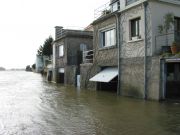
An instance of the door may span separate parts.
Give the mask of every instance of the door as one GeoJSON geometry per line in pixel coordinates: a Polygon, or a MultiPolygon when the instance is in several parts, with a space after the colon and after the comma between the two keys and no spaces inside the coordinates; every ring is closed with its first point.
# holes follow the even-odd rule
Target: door
{"type": "Polygon", "coordinates": [[[166,98],[171,99],[180,99],[180,63],[167,63],[167,73],[166,77],[167,75],[166,82],[166,98]]]}

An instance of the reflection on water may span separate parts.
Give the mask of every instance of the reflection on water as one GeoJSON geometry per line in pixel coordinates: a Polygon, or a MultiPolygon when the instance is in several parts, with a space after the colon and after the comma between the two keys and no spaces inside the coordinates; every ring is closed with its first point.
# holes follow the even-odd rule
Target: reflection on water
{"type": "Polygon", "coordinates": [[[179,135],[180,131],[180,104],[176,103],[166,103],[152,102],[134,99],[125,98],[116,96],[116,94],[105,92],[86,90],[78,90],[70,86],[65,87],[63,86],[45,82],[39,74],[17,71],[19,72],[0,72],[0,135],[179,135]]]}

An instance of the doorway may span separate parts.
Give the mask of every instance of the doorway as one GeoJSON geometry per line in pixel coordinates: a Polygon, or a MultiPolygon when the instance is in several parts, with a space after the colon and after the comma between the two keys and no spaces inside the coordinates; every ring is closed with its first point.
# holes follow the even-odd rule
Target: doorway
{"type": "Polygon", "coordinates": [[[180,63],[166,63],[166,88],[165,98],[168,99],[176,99],[180,100],[180,63]]]}
{"type": "Polygon", "coordinates": [[[98,82],[97,85],[97,90],[106,91],[113,92],[117,92],[118,81],[118,77],[117,75],[114,79],[109,82],[98,82]]]}
{"type": "Polygon", "coordinates": [[[64,83],[64,68],[59,68],[58,73],[58,83],[64,83]]]}
{"type": "Polygon", "coordinates": [[[58,83],[64,83],[64,73],[59,73],[59,78],[58,76],[59,80],[58,78],[58,83]]]}

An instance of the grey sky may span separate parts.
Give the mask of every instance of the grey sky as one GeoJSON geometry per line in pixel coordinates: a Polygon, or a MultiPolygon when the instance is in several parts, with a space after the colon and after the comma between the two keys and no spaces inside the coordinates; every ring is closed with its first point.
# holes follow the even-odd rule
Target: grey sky
{"type": "Polygon", "coordinates": [[[0,0],[0,43],[0,66],[3,66],[7,68],[25,68],[26,65],[35,63],[35,57],[38,47],[43,43],[46,38],[50,35],[54,37],[54,26],[58,26],[73,27],[73,26],[80,27],[84,27],[93,21],[94,17],[94,9],[110,1],[108,0],[75,0],[77,1],[69,0],[0,0]]]}

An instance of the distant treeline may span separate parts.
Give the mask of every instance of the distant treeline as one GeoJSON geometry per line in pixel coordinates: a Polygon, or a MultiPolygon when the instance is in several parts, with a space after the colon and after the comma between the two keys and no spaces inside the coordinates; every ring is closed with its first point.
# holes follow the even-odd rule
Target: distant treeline
{"type": "Polygon", "coordinates": [[[6,69],[4,67],[0,67],[0,71],[5,71],[6,69]]]}

